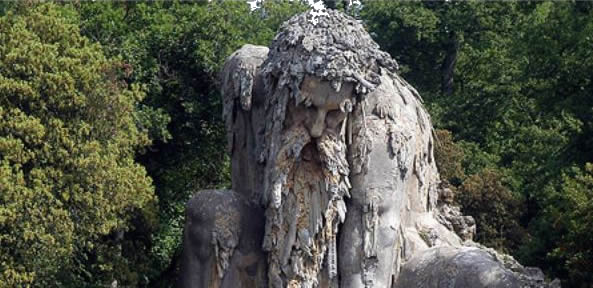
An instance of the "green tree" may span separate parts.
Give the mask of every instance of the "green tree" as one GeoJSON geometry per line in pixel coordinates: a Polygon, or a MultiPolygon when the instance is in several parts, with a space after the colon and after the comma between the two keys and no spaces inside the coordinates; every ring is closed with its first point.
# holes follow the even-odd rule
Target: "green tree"
{"type": "Polygon", "coordinates": [[[253,11],[246,2],[235,1],[196,2],[111,2],[85,3],[68,6],[78,11],[82,33],[88,37],[102,43],[106,54],[122,57],[131,72],[126,76],[126,82],[147,85],[147,96],[137,108],[141,126],[146,128],[154,142],[138,158],[153,179],[159,200],[158,224],[155,231],[144,228],[126,235],[130,240],[136,239],[138,254],[148,255],[151,268],[143,272],[153,286],[170,286],[175,277],[178,256],[181,251],[181,235],[183,227],[185,203],[196,190],[229,185],[229,165],[226,153],[224,125],[221,118],[221,104],[218,83],[218,74],[226,57],[246,43],[268,45],[280,25],[292,15],[305,10],[307,6],[298,1],[265,1],[253,11]]]}
{"type": "Polygon", "coordinates": [[[454,142],[452,134],[449,130],[437,129],[435,133],[437,140],[434,151],[436,163],[440,173],[441,179],[457,187],[466,178],[462,164],[464,153],[463,149],[459,144],[454,142]]]}
{"type": "Polygon", "coordinates": [[[76,23],[71,23],[63,10],[52,3],[21,8],[18,14],[8,13],[0,19],[0,279],[1,287],[29,286],[42,287],[109,283],[115,279],[132,286],[134,279],[121,279],[118,269],[125,267],[122,259],[121,242],[117,242],[117,234],[125,233],[132,226],[130,221],[137,217],[150,217],[155,201],[154,190],[144,168],[134,161],[135,150],[150,143],[146,131],[137,128],[134,109],[144,96],[140,85],[127,85],[119,79],[125,72],[122,60],[106,58],[100,46],[81,36],[76,23]]]}
{"type": "Polygon", "coordinates": [[[520,197],[515,196],[503,183],[503,175],[497,170],[487,168],[467,178],[460,187],[456,199],[462,206],[464,212],[474,217],[477,227],[476,239],[475,240],[485,245],[507,253],[516,248],[522,243],[525,233],[519,223],[521,215],[521,204],[520,197]]]}
{"type": "Polygon", "coordinates": [[[497,169],[496,162],[497,158],[482,151],[475,144],[462,141],[454,142],[451,132],[444,130],[436,130],[437,144],[435,148],[435,157],[441,179],[452,185],[449,186],[455,194],[455,200],[462,208],[464,213],[473,216],[476,221],[477,227],[476,241],[504,252],[515,252],[525,240],[526,232],[520,222],[524,205],[522,197],[511,191],[504,178],[508,179],[501,170],[497,169]]]}
{"type": "Polygon", "coordinates": [[[422,2],[388,1],[363,1],[363,6],[360,15],[374,39],[380,45],[382,49],[389,53],[398,61],[401,71],[405,78],[423,93],[423,97],[430,98],[438,93],[439,73],[437,72],[439,63],[443,57],[441,48],[442,44],[439,40],[441,36],[439,29],[439,17],[436,11],[431,10],[422,2]]]}
{"type": "Polygon", "coordinates": [[[568,173],[563,174],[561,187],[558,189],[559,193],[555,193],[550,199],[554,203],[545,209],[545,217],[553,230],[560,231],[565,231],[550,254],[551,258],[561,259],[563,264],[562,272],[566,273],[572,287],[586,287],[588,283],[593,283],[593,247],[593,214],[593,163],[587,163],[583,169],[574,168],[568,173]]]}
{"type": "Polygon", "coordinates": [[[592,268],[593,258],[591,234],[593,230],[593,220],[591,211],[593,207],[593,164],[587,163],[581,168],[575,166],[565,169],[560,179],[553,179],[546,188],[539,201],[545,204],[535,220],[529,224],[534,237],[519,251],[522,258],[532,263],[537,263],[557,277],[563,278],[563,286],[574,287],[589,287],[593,280],[593,272],[592,268]]]}

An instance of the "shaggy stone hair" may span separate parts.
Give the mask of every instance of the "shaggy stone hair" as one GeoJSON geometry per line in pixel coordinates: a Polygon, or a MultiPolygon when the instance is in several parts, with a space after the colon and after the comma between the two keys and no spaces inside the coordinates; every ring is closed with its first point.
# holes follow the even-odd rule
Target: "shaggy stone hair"
{"type": "Polygon", "coordinates": [[[363,95],[374,90],[380,83],[380,68],[383,67],[392,72],[398,70],[398,64],[389,54],[380,50],[379,46],[369,35],[359,21],[349,16],[333,10],[311,10],[293,17],[284,24],[271,44],[268,58],[263,65],[263,74],[265,78],[267,91],[271,91],[285,86],[289,88],[298,105],[302,100],[299,94],[299,87],[305,74],[311,75],[331,82],[334,89],[340,90],[342,83],[347,82],[354,83],[357,94],[363,95]]]}

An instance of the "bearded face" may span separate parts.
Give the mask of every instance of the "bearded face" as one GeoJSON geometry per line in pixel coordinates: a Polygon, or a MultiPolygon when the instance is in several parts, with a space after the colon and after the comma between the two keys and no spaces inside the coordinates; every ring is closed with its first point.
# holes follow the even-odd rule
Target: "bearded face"
{"type": "Polygon", "coordinates": [[[274,192],[266,213],[267,223],[264,248],[269,251],[270,275],[271,282],[283,287],[287,287],[280,278],[291,279],[300,285],[314,284],[322,273],[328,282],[335,280],[337,273],[337,249],[336,238],[339,224],[344,221],[346,213],[344,198],[349,194],[350,187],[348,162],[346,156],[346,126],[347,116],[352,110],[354,89],[352,84],[343,85],[337,92],[330,82],[313,77],[305,76],[300,88],[301,103],[297,104],[293,100],[288,103],[282,131],[274,154],[274,172],[275,181],[272,188],[274,192]],[[323,272],[324,262],[327,262],[327,271],[323,272]],[[281,272],[285,277],[278,277],[281,272]]]}
{"type": "Polygon", "coordinates": [[[312,138],[316,138],[320,137],[326,128],[331,131],[338,133],[339,126],[346,117],[347,113],[351,112],[353,100],[353,85],[349,83],[344,84],[338,91],[327,81],[321,81],[315,77],[305,76],[300,91],[301,96],[303,99],[303,105],[308,106],[306,114],[305,124],[312,138]]]}

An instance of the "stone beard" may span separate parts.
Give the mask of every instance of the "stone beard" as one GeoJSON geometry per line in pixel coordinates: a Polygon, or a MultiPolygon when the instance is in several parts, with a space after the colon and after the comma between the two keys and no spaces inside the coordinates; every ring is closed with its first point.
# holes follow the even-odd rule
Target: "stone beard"
{"type": "Polygon", "coordinates": [[[223,115],[226,124],[228,145],[232,163],[232,190],[210,190],[197,193],[187,206],[180,282],[179,287],[253,287],[290,288],[339,287],[347,288],[386,287],[450,287],[456,283],[474,283],[469,286],[454,287],[519,287],[523,267],[514,262],[501,263],[497,254],[469,242],[475,232],[473,218],[462,215],[449,199],[438,196],[452,194],[441,186],[433,153],[434,141],[430,119],[416,90],[397,74],[397,63],[376,44],[358,21],[335,11],[308,11],[292,18],[284,24],[269,48],[246,45],[228,58],[222,73],[223,115]],[[454,268],[439,270],[444,264],[454,268]],[[504,275],[494,281],[491,275],[504,275]]]}
{"type": "Polygon", "coordinates": [[[266,213],[266,234],[263,247],[269,254],[269,277],[273,287],[318,287],[320,279],[326,283],[325,287],[332,281],[337,281],[338,270],[337,253],[337,241],[338,225],[344,222],[347,208],[344,199],[348,194],[351,187],[349,180],[349,166],[346,157],[346,118],[352,107],[352,85],[347,85],[339,92],[333,92],[329,82],[321,82],[313,78],[306,77],[301,87],[300,94],[310,103],[297,105],[291,99],[286,110],[286,115],[279,144],[271,155],[276,155],[271,168],[270,191],[266,213]],[[322,270],[326,273],[320,274],[322,270]]]}

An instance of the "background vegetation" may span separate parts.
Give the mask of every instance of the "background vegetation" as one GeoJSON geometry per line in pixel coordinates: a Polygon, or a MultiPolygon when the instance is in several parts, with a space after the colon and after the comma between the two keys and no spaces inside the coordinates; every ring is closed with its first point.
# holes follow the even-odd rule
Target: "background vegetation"
{"type": "MultiPolygon", "coordinates": [[[[308,7],[298,1],[267,1],[253,9],[246,3],[238,1],[75,3],[0,2],[0,287],[107,287],[116,281],[120,287],[171,287],[177,272],[185,202],[196,190],[229,185],[229,172],[218,90],[218,73],[226,56],[246,43],[268,45],[282,21],[308,7]]],[[[566,287],[592,287],[593,279],[593,70],[593,4],[586,2],[476,2],[361,1],[362,5],[346,5],[347,1],[325,1],[328,7],[342,10],[362,20],[376,41],[400,63],[402,74],[422,93],[438,131],[437,159],[444,180],[449,182],[463,211],[477,219],[479,242],[516,256],[523,264],[541,266],[549,277],[560,277],[566,287]]]]}

